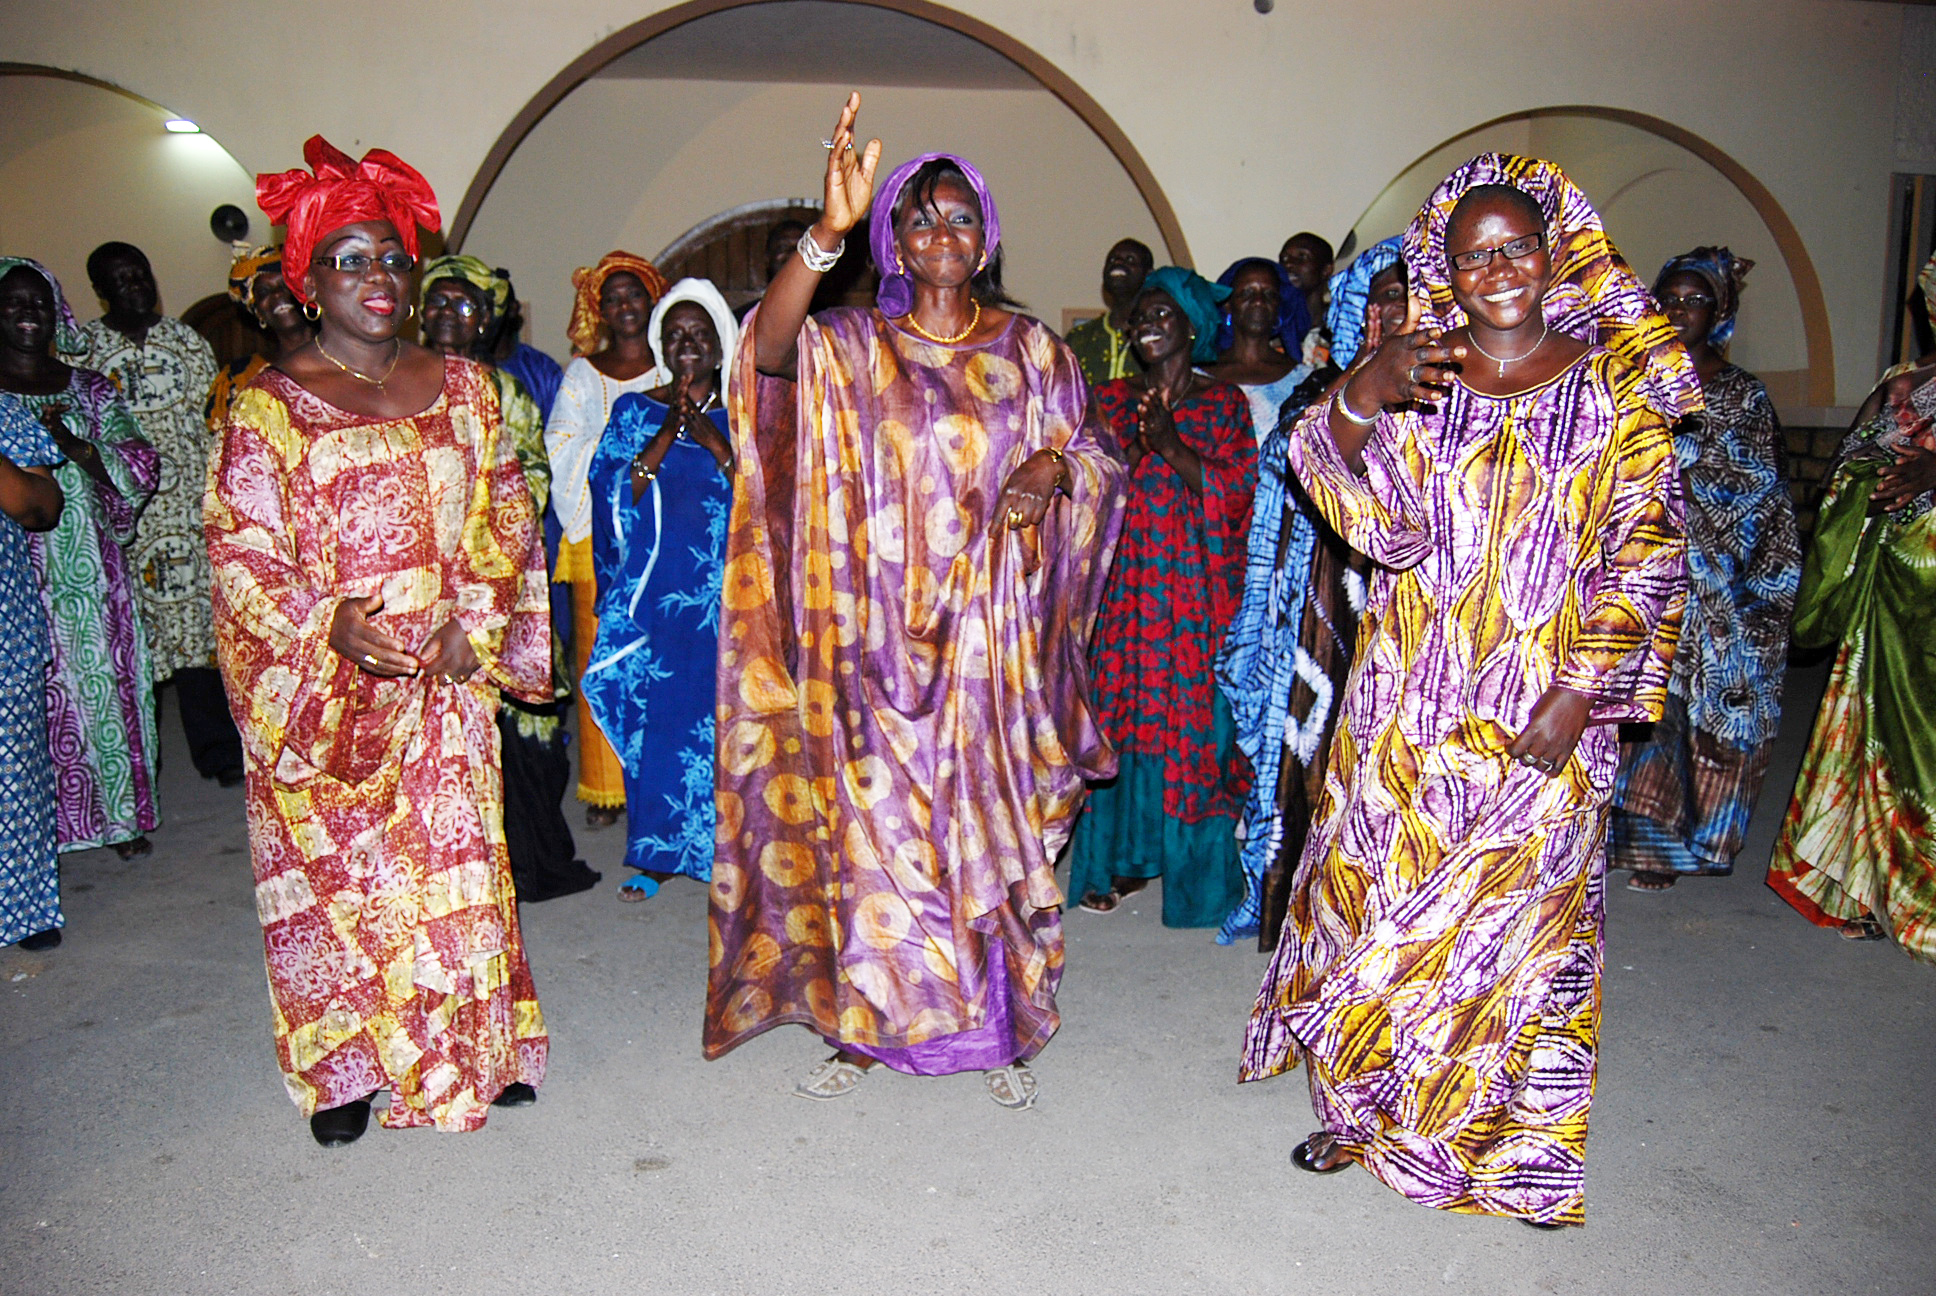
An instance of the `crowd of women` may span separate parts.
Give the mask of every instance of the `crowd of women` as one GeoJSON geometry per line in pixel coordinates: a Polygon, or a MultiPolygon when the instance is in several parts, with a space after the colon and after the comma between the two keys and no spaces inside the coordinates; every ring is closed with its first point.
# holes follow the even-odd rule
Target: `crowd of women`
{"type": "Polygon", "coordinates": [[[1246,1081],[1307,1063],[1317,1128],[1291,1158],[1316,1174],[1359,1165],[1417,1202],[1557,1227],[1581,1222],[1608,864],[1640,892],[1731,869],[1769,761],[1790,639],[1840,650],[1770,879],[1811,920],[1936,961],[1927,670],[1910,621],[1930,579],[1936,368],[1892,372],[1864,407],[1830,484],[1805,574],[1772,404],[1726,353],[1750,263],[1712,246],[1671,259],[1648,290],[1613,247],[1588,199],[1550,162],[1487,153],[1451,173],[1405,231],[1335,268],[1331,245],[1307,233],[1210,281],[1125,239],[1104,262],[1105,313],[1060,339],[1007,293],[996,199],[967,159],[925,153],[877,179],[881,142],[857,143],[855,95],[827,139],[824,200],[743,320],[716,287],[617,250],[575,275],[567,368],[524,344],[510,277],[470,254],[418,259],[439,212],[424,178],[382,149],[355,161],[314,137],[303,169],[258,178],[258,202],[286,241],[237,256],[230,292],[263,325],[269,349],[217,373],[204,343],[162,315],[141,254],[111,243],[89,265],[107,314],[81,329],[43,266],[0,263],[0,773],[13,814],[0,827],[0,939],[40,948],[59,940],[56,852],[106,844],[136,854],[155,823],[153,684],[174,681],[197,770],[226,782],[242,774],[281,1071],[320,1143],[354,1142],[384,1091],[386,1125],[468,1129],[537,1097],[549,1047],[516,907],[595,886],[565,815],[573,733],[587,828],[625,824],[629,902],[686,878],[709,886],[708,1058],[778,1024],[802,1024],[833,1048],[795,1092],[836,1100],[880,1064],[918,1075],[976,1071],[1006,1108],[1036,1101],[1031,1061],[1057,1031],[1065,909],[1107,914],[1160,878],[1163,920],[1272,953],[1240,1053],[1246,1081]],[[874,306],[810,311],[820,281],[863,227],[880,284],[874,306]]]}

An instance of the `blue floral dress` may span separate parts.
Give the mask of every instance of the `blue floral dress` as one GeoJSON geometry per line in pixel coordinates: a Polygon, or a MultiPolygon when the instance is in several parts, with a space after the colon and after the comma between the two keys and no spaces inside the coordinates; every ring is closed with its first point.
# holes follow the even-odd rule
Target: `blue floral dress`
{"type": "MultiPolygon", "coordinates": [[[[663,427],[669,408],[641,392],[617,399],[589,472],[598,631],[582,681],[587,702],[624,768],[628,825],[627,865],[709,881],[714,843],[714,698],[720,587],[732,488],[709,451],[683,436],[670,446],[655,479],[635,503],[630,483],[630,463],[663,427]]],[[[725,411],[709,415],[728,437],[725,411]]]]}
{"type": "MultiPolygon", "coordinates": [[[[0,805],[6,808],[0,816],[0,946],[64,925],[58,894],[54,768],[49,754],[45,709],[46,679],[50,645],[27,532],[10,517],[0,512],[0,805]]],[[[0,452],[19,467],[57,466],[66,459],[39,422],[16,397],[0,393],[0,452]]]]}

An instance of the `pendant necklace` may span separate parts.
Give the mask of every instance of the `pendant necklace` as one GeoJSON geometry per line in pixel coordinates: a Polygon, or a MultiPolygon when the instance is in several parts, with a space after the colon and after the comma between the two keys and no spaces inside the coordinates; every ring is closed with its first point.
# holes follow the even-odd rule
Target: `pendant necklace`
{"type": "Polygon", "coordinates": [[[380,391],[385,391],[385,384],[396,368],[401,356],[401,339],[393,340],[394,349],[392,360],[381,378],[373,377],[349,366],[330,354],[323,346],[319,336],[314,341],[317,351],[326,359],[344,373],[374,386],[380,391]]]}
{"type": "Polygon", "coordinates": [[[1541,335],[1532,347],[1518,357],[1501,358],[1487,351],[1476,339],[1476,334],[1469,329],[1468,336],[1473,346],[1483,355],[1497,364],[1497,376],[1504,378],[1506,365],[1519,362],[1528,358],[1542,346],[1548,335],[1549,327],[1543,319],[1541,335]]]}

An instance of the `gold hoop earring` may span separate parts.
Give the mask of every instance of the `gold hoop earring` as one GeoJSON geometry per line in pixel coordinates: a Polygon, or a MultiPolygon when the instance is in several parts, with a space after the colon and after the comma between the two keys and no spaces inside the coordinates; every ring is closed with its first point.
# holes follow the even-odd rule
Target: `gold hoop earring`
{"type": "Polygon", "coordinates": [[[406,313],[404,317],[404,321],[408,321],[414,317],[416,308],[414,303],[406,303],[406,313]]]}
{"type": "Polygon", "coordinates": [[[302,312],[307,320],[313,323],[321,319],[322,312],[320,306],[314,300],[303,303],[302,312]]]}

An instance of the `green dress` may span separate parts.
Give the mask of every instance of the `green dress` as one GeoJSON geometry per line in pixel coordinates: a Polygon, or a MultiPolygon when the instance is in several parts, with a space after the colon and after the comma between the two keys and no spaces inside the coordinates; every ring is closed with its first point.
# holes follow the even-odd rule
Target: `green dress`
{"type": "Polygon", "coordinates": [[[1916,959],[1936,963],[1936,839],[1930,822],[1936,803],[1936,657],[1927,646],[1930,611],[1936,607],[1936,508],[1930,494],[1891,514],[1870,516],[1866,507],[1881,470],[1912,437],[1917,420],[1936,415],[1936,379],[1852,433],[1842,450],[1819,515],[1797,602],[1793,641],[1804,649],[1840,645],[1769,872],[1768,884],[1817,925],[1838,926],[1870,914],[1916,959]]]}

